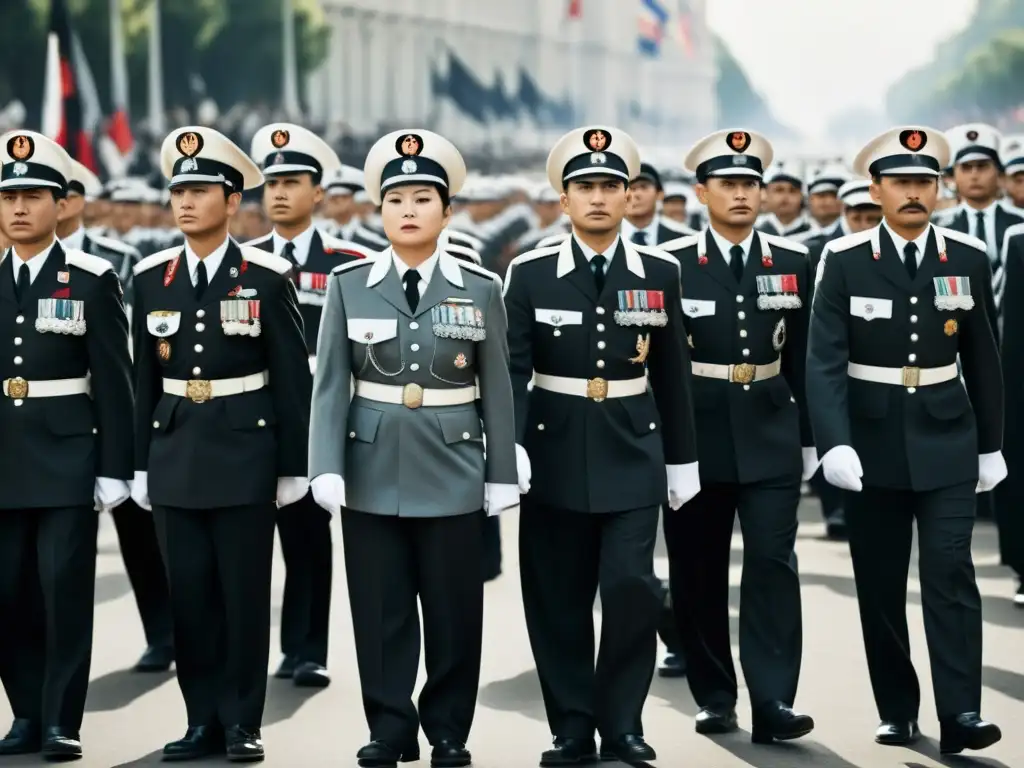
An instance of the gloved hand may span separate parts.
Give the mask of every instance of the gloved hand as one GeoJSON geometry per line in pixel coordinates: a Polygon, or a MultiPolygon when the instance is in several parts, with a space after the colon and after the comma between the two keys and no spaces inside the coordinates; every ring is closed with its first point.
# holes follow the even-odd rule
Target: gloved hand
{"type": "Polygon", "coordinates": [[[294,503],[302,499],[306,494],[309,489],[309,480],[305,477],[283,477],[278,478],[276,499],[278,509],[294,503]]]}
{"type": "Polygon", "coordinates": [[[1001,450],[993,453],[979,455],[979,479],[976,492],[981,493],[991,491],[1008,476],[1008,470],[1001,450]]]}
{"type": "Polygon", "coordinates": [[[109,511],[128,499],[130,495],[129,484],[123,480],[101,477],[97,477],[95,482],[94,497],[96,512],[109,511]]]}
{"type": "Polygon", "coordinates": [[[323,474],[314,478],[311,483],[312,493],[317,504],[332,514],[340,514],[341,508],[345,506],[346,500],[344,479],[338,474],[323,474]]]}
{"type": "Polygon", "coordinates": [[[484,508],[488,516],[494,516],[507,509],[515,506],[519,503],[520,497],[519,487],[515,484],[486,483],[484,490],[484,508]]]}
{"type": "Polygon", "coordinates": [[[315,375],[317,367],[317,359],[315,355],[309,355],[309,368],[311,374],[315,375]]]}
{"type": "Polygon", "coordinates": [[[859,458],[851,446],[842,445],[833,447],[824,456],[821,463],[825,480],[830,484],[841,489],[858,492],[863,489],[862,478],[864,473],[859,458]]]}
{"type": "Polygon", "coordinates": [[[698,462],[694,462],[686,465],[667,465],[668,502],[671,510],[678,510],[684,504],[692,499],[699,493],[701,488],[699,475],[698,462]]]}
{"type": "Polygon", "coordinates": [[[518,481],[518,486],[520,493],[524,495],[528,493],[531,487],[532,471],[530,460],[525,448],[522,445],[516,444],[516,458],[518,481]]]}
{"type": "Polygon", "coordinates": [[[819,464],[816,448],[812,447],[803,447],[802,452],[803,466],[802,479],[804,482],[808,481],[814,476],[819,464]]]}
{"type": "Polygon", "coordinates": [[[130,496],[136,503],[140,507],[148,511],[152,511],[152,507],[148,495],[148,473],[144,471],[136,471],[133,479],[130,483],[130,496]]]}

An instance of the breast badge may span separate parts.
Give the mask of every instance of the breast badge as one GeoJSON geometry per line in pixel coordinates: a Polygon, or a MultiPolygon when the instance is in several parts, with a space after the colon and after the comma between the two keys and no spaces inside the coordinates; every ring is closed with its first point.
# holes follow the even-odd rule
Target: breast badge
{"type": "Polygon", "coordinates": [[[785,318],[781,318],[775,326],[772,337],[772,341],[773,349],[777,352],[783,348],[786,340],[786,329],[785,318]]]}
{"type": "Polygon", "coordinates": [[[172,350],[170,342],[165,338],[160,338],[157,344],[157,355],[160,360],[165,363],[170,360],[172,350]]]}
{"type": "Polygon", "coordinates": [[[453,365],[458,369],[464,369],[468,364],[467,358],[464,353],[460,353],[454,358],[453,365]]]}
{"type": "Polygon", "coordinates": [[[966,276],[944,276],[933,278],[933,285],[935,292],[934,304],[937,309],[945,311],[968,310],[973,309],[975,302],[971,291],[970,278],[966,276]]]}
{"type": "Polygon", "coordinates": [[[664,304],[664,292],[655,290],[621,290],[617,292],[618,309],[612,314],[617,325],[624,326],[644,326],[665,327],[667,323],[667,315],[664,304]]]}
{"type": "Polygon", "coordinates": [[[650,334],[639,334],[637,337],[636,348],[637,354],[635,357],[629,358],[629,362],[637,364],[644,364],[649,355],[651,343],[650,334]]]}
{"type": "Polygon", "coordinates": [[[943,330],[944,330],[945,335],[952,337],[954,335],[958,332],[958,323],[956,319],[949,319],[945,321],[943,330]]]}
{"type": "Polygon", "coordinates": [[[483,313],[480,309],[475,308],[471,303],[454,303],[447,301],[431,308],[432,322],[432,329],[435,337],[440,338],[457,339],[478,342],[484,341],[486,337],[486,330],[483,313]]]}

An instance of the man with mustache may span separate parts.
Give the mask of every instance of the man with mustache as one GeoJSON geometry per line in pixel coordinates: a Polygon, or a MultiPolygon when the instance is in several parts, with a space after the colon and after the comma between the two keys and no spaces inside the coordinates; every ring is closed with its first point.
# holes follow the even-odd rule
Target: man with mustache
{"type": "Polygon", "coordinates": [[[986,244],[970,235],[929,224],[939,193],[939,178],[951,155],[948,142],[941,132],[918,126],[894,128],[872,140],[856,157],[854,172],[872,178],[871,193],[885,216],[881,225],[828,243],[818,267],[808,342],[807,398],[826,481],[847,491],[847,525],[869,671],[880,720],[874,739],[882,745],[906,745],[918,739],[919,684],[910,655],[906,613],[907,576],[916,519],[922,603],[943,754],[986,748],[1001,739],[999,727],[981,719],[982,633],[981,605],[970,549],[978,492],[989,491],[1008,475],[1002,454],[1003,392],[999,357],[990,321],[994,306],[986,244]]]}

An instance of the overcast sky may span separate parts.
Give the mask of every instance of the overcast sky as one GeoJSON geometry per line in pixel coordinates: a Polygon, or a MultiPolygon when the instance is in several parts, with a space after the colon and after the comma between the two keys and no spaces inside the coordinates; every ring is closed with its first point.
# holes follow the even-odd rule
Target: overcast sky
{"type": "Polygon", "coordinates": [[[810,136],[820,136],[829,119],[852,107],[882,108],[887,87],[907,71],[930,61],[938,44],[969,21],[977,0],[764,0],[707,0],[709,26],[725,41],[755,87],[766,98],[778,119],[810,136]]]}

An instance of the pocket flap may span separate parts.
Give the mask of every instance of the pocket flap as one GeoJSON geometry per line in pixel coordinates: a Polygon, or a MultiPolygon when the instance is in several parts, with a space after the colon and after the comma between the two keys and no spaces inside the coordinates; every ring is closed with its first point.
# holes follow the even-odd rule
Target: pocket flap
{"type": "Polygon", "coordinates": [[[536,322],[553,326],[570,325],[581,325],[583,320],[582,312],[565,310],[535,308],[535,318],[536,322]]]}
{"type": "Polygon", "coordinates": [[[225,409],[227,420],[231,428],[235,430],[256,430],[274,426],[277,422],[272,400],[267,389],[255,392],[232,396],[224,398],[225,409]]]}
{"type": "Polygon", "coordinates": [[[386,319],[367,319],[355,318],[347,320],[347,331],[349,339],[364,344],[374,344],[393,339],[397,336],[398,322],[396,318],[386,319]]]}
{"type": "Polygon", "coordinates": [[[445,443],[451,444],[468,440],[482,439],[482,425],[478,413],[475,409],[436,414],[445,443]]]}
{"type": "Polygon", "coordinates": [[[154,431],[167,432],[172,425],[175,411],[182,399],[171,395],[163,395],[157,404],[152,415],[152,422],[154,431]]]}
{"type": "Polygon", "coordinates": [[[54,398],[49,401],[52,405],[45,410],[47,425],[52,434],[60,436],[71,436],[93,434],[94,418],[91,399],[75,396],[77,397],[54,398]]]}
{"type": "Polygon", "coordinates": [[[348,422],[349,438],[368,443],[374,443],[383,413],[384,412],[360,405],[352,405],[349,414],[348,422]]]}
{"type": "Polygon", "coordinates": [[[943,391],[937,392],[925,390],[924,404],[926,409],[931,416],[940,420],[954,420],[963,415],[970,405],[969,398],[963,385],[957,380],[953,386],[942,386],[943,391]]]}
{"type": "Polygon", "coordinates": [[[151,335],[162,338],[174,335],[179,329],[181,316],[181,312],[163,311],[148,312],[147,319],[147,330],[151,335]]]}
{"type": "Polygon", "coordinates": [[[859,317],[868,321],[876,319],[891,319],[892,315],[892,300],[888,299],[875,298],[855,296],[850,296],[850,313],[852,316],[859,317]]]}
{"type": "Polygon", "coordinates": [[[702,300],[683,298],[681,302],[682,309],[685,315],[692,318],[696,318],[709,316],[713,316],[716,311],[716,301],[712,300],[702,300]]]}

